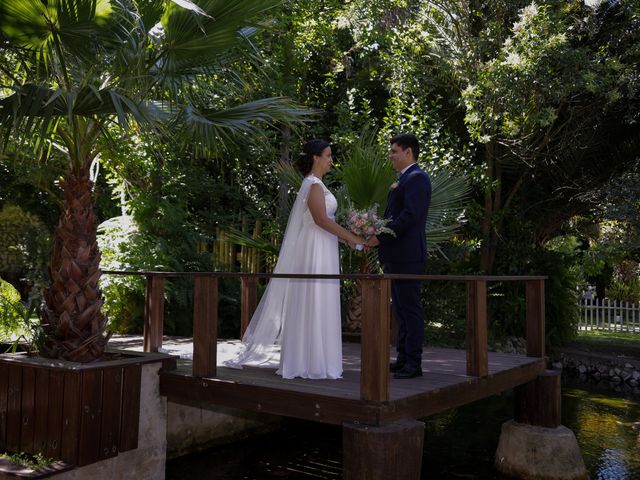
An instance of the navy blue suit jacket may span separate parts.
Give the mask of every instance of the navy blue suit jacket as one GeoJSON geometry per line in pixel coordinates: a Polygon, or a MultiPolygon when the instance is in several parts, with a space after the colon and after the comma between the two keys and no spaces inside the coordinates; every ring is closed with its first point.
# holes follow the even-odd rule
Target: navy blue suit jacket
{"type": "Polygon", "coordinates": [[[396,233],[395,237],[389,234],[382,234],[378,236],[380,243],[378,250],[379,261],[383,264],[412,263],[425,263],[427,252],[425,230],[432,189],[429,175],[421,170],[418,165],[414,164],[399,178],[397,187],[389,192],[384,217],[392,220],[386,225],[396,233]]]}

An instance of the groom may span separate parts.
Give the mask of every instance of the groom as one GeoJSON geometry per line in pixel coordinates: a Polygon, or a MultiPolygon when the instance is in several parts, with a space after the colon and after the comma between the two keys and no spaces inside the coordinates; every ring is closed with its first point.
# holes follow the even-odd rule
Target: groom
{"type": "MultiPolygon", "coordinates": [[[[424,274],[427,254],[425,232],[427,215],[431,197],[431,182],[429,176],[418,167],[419,142],[413,134],[398,134],[390,140],[389,158],[398,175],[398,180],[392,185],[389,193],[384,217],[390,219],[388,226],[396,235],[384,234],[370,239],[366,246],[378,246],[378,254],[385,273],[394,274],[424,274]]],[[[392,282],[392,304],[398,328],[397,337],[397,360],[389,366],[395,378],[404,379],[421,376],[422,347],[424,334],[424,313],[420,298],[421,282],[416,280],[398,280],[392,282]]]]}

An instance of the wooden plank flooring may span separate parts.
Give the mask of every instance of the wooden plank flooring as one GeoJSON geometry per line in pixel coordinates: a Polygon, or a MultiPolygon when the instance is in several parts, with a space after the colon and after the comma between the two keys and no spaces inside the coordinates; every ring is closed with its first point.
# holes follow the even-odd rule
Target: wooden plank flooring
{"type": "Polygon", "coordinates": [[[545,370],[545,360],[515,354],[489,353],[489,375],[481,378],[466,376],[466,352],[461,350],[438,348],[426,348],[423,357],[423,376],[414,379],[390,380],[390,401],[385,403],[366,402],[360,401],[360,344],[344,343],[343,348],[344,377],[339,380],[327,380],[283,379],[275,374],[275,368],[246,367],[240,370],[218,366],[216,378],[196,378],[191,375],[191,361],[179,360],[177,370],[161,373],[161,393],[166,395],[173,401],[200,401],[323,422],[340,424],[351,421],[373,424],[387,423],[403,418],[420,418],[492,395],[530,381],[545,370]]]}

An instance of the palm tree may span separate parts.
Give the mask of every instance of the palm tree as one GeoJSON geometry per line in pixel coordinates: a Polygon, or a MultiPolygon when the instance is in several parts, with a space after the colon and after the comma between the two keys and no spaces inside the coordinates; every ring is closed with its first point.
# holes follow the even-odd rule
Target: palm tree
{"type": "Polygon", "coordinates": [[[162,1],[158,0],[0,0],[0,47],[17,68],[0,65],[0,78],[8,79],[9,85],[0,86],[0,127],[3,149],[33,144],[35,158],[46,158],[54,148],[63,152],[68,160],[68,169],[61,183],[64,193],[64,207],[56,230],[50,268],[51,282],[45,294],[42,323],[46,339],[42,355],[81,362],[95,361],[102,356],[109,337],[105,332],[106,318],[101,311],[103,300],[98,286],[100,255],[96,242],[96,223],[93,211],[93,188],[92,167],[105,147],[109,124],[116,123],[126,130],[139,126],[162,134],[164,138],[185,138],[202,150],[216,149],[238,137],[248,138],[260,131],[260,124],[290,124],[305,118],[308,113],[284,98],[269,98],[234,104],[228,99],[241,98],[247,84],[230,69],[234,61],[243,58],[259,64],[255,51],[244,48],[260,25],[252,21],[278,2],[267,0],[199,0],[197,5],[189,0],[162,1]]]}

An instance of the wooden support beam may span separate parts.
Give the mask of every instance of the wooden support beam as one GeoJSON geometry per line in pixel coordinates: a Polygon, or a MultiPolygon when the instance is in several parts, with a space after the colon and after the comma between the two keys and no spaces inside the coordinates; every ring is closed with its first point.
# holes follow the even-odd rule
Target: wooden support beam
{"type": "Polygon", "coordinates": [[[385,402],[389,400],[389,346],[390,324],[389,312],[390,290],[390,280],[383,279],[366,280],[362,279],[362,309],[361,360],[360,395],[362,400],[367,401],[385,402]]]}
{"type": "Polygon", "coordinates": [[[483,377],[488,375],[487,315],[487,292],[486,281],[482,280],[466,281],[467,299],[467,331],[466,340],[467,376],[483,377]]]}
{"type": "Polygon", "coordinates": [[[514,388],[515,406],[514,418],[516,422],[532,425],[550,428],[555,428],[561,425],[561,377],[559,371],[551,370],[547,370],[532,381],[514,388]]]}
{"type": "Polygon", "coordinates": [[[241,276],[241,314],[240,325],[241,327],[240,338],[242,338],[256,309],[257,303],[257,277],[253,277],[241,276]]]}
{"type": "Polygon", "coordinates": [[[197,377],[214,377],[216,374],[217,352],[218,306],[218,277],[196,277],[194,288],[194,308],[193,331],[194,350],[193,357],[193,375],[197,377]]]}
{"type": "Polygon", "coordinates": [[[162,345],[163,333],[164,297],[165,277],[151,274],[146,276],[145,306],[144,315],[144,333],[143,348],[145,352],[157,352],[162,345]]]}
{"type": "Polygon", "coordinates": [[[527,356],[536,357],[545,357],[545,309],[544,280],[540,279],[526,280],[526,328],[527,350],[527,356]]]}
{"type": "Polygon", "coordinates": [[[392,479],[415,480],[420,479],[423,452],[424,434],[424,422],[406,419],[389,425],[373,426],[347,423],[343,425],[343,480],[385,480],[392,479]]]}

